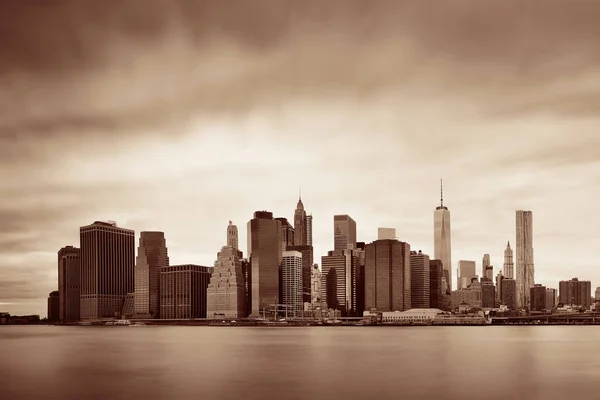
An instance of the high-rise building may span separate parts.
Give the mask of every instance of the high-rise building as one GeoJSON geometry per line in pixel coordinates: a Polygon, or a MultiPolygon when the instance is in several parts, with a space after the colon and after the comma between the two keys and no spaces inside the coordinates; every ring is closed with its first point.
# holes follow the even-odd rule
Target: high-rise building
{"type": "Polygon", "coordinates": [[[269,309],[271,304],[278,304],[280,293],[280,269],[282,253],[281,222],[273,219],[273,213],[266,211],[255,211],[253,219],[248,222],[247,237],[251,273],[249,274],[248,289],[250,293],[250,308],[252,317],[260,317],[265,309],[269,309]]]}
{"type": "Polygon", "coordinates": [[[491,281],[487,280],[481,284],[482,308],[494,308],[496,301],[496,292],[494,284],[491,281]]]}
{"type": "Polygon", "coordinates": [[[342,315],[352,316],[356,316],[358,312],[357,307],[357,294],[356,289],[360,284],[360,272],[357,267],[358,261],[354,250],[345,250],[329,251],[327,256],[322,256],[321,263],[322,270],[321,297],[328,309],[338,310],[342,315]]]}
{"type": "Polygon", "coordinates": [[[302,253],[302,272],[303,298],[303,302],[307,303],[311,303],[311,277],[312,269],[314,262],[314,253],[312,245],[294,245],[292,246],[287,246],[287,251],[294,251],[302,253]]]}
{"type": "Polygon", "coordinates": [[[510,246],[510,242],[508,242],[506,248],[504,252],[504,256],[503,273],[504,277],[514,279],[514,270],[513,255],[513,251],[510,246]]]}
{"type": "Polygon", "coordinates": [[[499,304],[501,304],[502,300],[502,282],[504,278],[503,271],[499,271],[497,275],[496,276],[496,297],[499,304]]]}
{"type": "Polygon", "coordinates": [[[321,306],[321,287],[322,275],[320,270],[318,264],[314,264],[312,269],[311,278],[311,294],[312,298],[311,303],[313,304],[313,308],[321,306]]]}
{"type": "Polygon", "coordinates": [[[165,266],[161,267],[160,282],[161,289],[160,296],[160,319],[182,319],[207,318],[207,290],[213,268],[190,264],[181,265],[165,266]]]}
{"type": "Polygon", "coordinates": [[[286,251],[289,247],[294,245],[295,241],[295,230],[293,226],[289,222],[286,218],[282,217],[278,217],[274,219],[281,222],[281,225],[282,251],[286,251]]]}
{"type": "Polygon", "coordinates": [[[378,240],[365,245],[365,310],[392,311],[404,311],[412,308],[411,297],[411,269],[410,244],[396,240],[378,240]]]}
{"type": "Polygon", "coordinates": [[[473,279],[477,279],[476,270],[476,265],[475,261],[460,260],[458,263],[458,277],[459,275],[458,284],[458,289],[466,289],[471,283],[473,279]]]}
{"type": "Polygon", "coordinates": [[[81,319],[89,319],[112,318],[120,315],[126,294],[134,292],[135,256],[135,234],[133,230],[117,227],[115,222],[104,222],[96,221],[92,225],[80,227],[81,277],[81,290],[80,313],[81,319]]]}
{"type": "Polygon", "coordinates": [[[285,305],[286,315],[290,317],[298,317],[302,315],[303,305],[303,279],[302,270],[303,264],[302,260],[303,254],[297,251],[284,251],[282,255],[282,304],[285,305]]]}
{"type": "Polygon", "coordinates": [[[207,318],[241,318],[246,317],[247,310],[246,305],[247,297],[245,281],[242,265],[241,252],[235,248],[230,246],[223,246],[217,256],[207,289],[207,318]]]}
{"type": "Polygon", "coordinates": [[[517,307],[525,307],[529,306],[530,300],[530,288],[534,286],[534,263],[533,246],[532,211],[516,210],[516,276],[515,278],[517,286],[517,307]]]}
{"type": "Polygon", "coordinates": [[[299,198],[296,209],[294,213],[294,245],[307,245],[308,241],[307,216],[301,198],[299,198]]]}
{"type": "Polygon", "coordinates": [[[420,251],[410,251],[411,296],[411,308],[430,308],[430,263],[429,256],[420,251]]]}
{"type": "Polygon", "coordinates": [[[387,228],[379,227],[378,230],[378,240],[395,240],[396,238],[396,232],[395,228],[387,228]]]}
{"type": "Polygon", "coordinates": [[[546,309],[546,287],[540,284],[534,284],[534,286],[530,288],[530,311],[542,311],[546,309]]]}
{"type": "Polygon", "coordinates": [[[443,309],[444,306],[443,301],[443,295],[442,288],[443,268],[441,260],[433,259],[429,261],[430,269],[430,307],[433,308],[443,309]]]}
{"type": "Polygon", "coordinates": [[[502,296],[501,303],[513,311],[517,307],[516,300],[517,295],[516,290],[516,283],[515,279],[505,277],[502,281],[502,296]]]}
{"type": "Polygon", "coordinates": [[[169,265],[169,260],[164,233],[156,231],[144,231],[140,233],[138,252],[135,267],[135,282],[134,305],[135,314],[141,317],[159,318],[160,308],[160,277],[161,267],[169,265]]]}
{"type": "Polygon", "coordinates": [[[493,274],[493,265],[487,265],[485,269],[485,274],[482,276],[493,282],[494,277],[493,274]]]}
{"type": "Polygon", "coordinates": [[[341,251],[349,249],[356,250],[356,223],[349,215],[334,215],[334,251],[341,251]]]}
{"type": "Polygon", "coordinates": [[[59,310],[59,322],[74,322],[79,321],[80,317],[81,275],[81,257],[80,249],[72,246],[68,246],[61,248],[58,252],[58,276],[59,310]]]}
{"type": "Polygon", "coordinates": [[[52,291],[49,295],[47,302],[47,316],[48,322],[58,322],[59,318],[60,296],[58,291],[52,291]]]}
{"type": "Polygon", "coordinates": [[[573,278],[569,281],[559,281],[559,303],[566,305],[589,308],[592,304],[591,297],[591,281],[581,281],[577,278],[573,278]]]}
{"type": "MultiPolygon", "coordinates": [[[[434,210],[434,258],[441,260],[444,270],[444,278],[448,287],[448,293],[453,290],[451,259],[451,233],[450,212],[448,208],[443,205],[443,188],[441,185],[441,192],[440,205],[434,210]]],[[[461,286],[457,284],[457,290],[461,286]]]]}
{"type": "Polygon", "coordinates": [[[313,244],[313,218],[312,214],[308,214],[306,218],[307,239],[307,245],[312,246],[313,244]]]}
{"type": "Polygon", "coordinates": [[[482,266],[481,277],[485,277],[486,276],[487,268],[488,267],[491,265],[490,259],[490,255],[486,253],[483,257],[482,260],[482,266]]]}
{"type": "Polygon", "coordinates": [[[231,247],[237,250],[239,249],[238,238],[238,230],[237,226],[233,224],[231,220],[230,220],[228,225],[227,232],[227,242],[226,242],[228,247],[231,247]]]}
{"type": "Polygon", "coordinates": [[[553,288],[546,288],[546,310],[550,311],[551,310],[555,307],[557,306],[557,290],[553,288]]]}
{"type": "Polygon", "coordinates": [[[354,252],[356,259],[355,287],[356,293],[356,316],[363,316],[365,309],[365,276],[366,254],[366,246],[365,242],[357,242],[356,249],[354,252]]]}

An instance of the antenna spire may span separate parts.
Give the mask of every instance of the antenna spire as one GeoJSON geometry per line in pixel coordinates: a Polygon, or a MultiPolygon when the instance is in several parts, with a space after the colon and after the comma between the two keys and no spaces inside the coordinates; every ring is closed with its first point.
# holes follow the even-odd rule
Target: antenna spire
{"type": "Polygon", "coordinates": [[[440,198],[441,206],[443,209],[443,179],[440,179],[440,196],[441,196],[440,198]]]}
{"type": "Polygon", "coordinates": [[[299,185],[299,200],[301,200],[301,185],[299,185]]]}

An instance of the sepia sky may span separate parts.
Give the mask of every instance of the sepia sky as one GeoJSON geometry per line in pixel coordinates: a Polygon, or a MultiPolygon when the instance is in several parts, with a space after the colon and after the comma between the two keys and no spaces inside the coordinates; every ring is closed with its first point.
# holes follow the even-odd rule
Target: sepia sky
{"type": "Polygon", "coordinates": [[[483,254],[489,252],[497,273],[507,241],[515,242],[515,209],[533,210],[536,282],[558,288],[558,281],[575,277],[592,280],[592,288],[600,285],[597,250],[600,243],[600,46],[600,3],[594,1],[540,0],[466,1],[178,1],[170,0],[104,1],[12,0],[0,4],[0,311],[46,315],[46,297],[57,288],[56,252],[64,245],[79,245],[79,227],[97,220],[112,220],[132,230],[165,230],[171,262],[211,265],[225,240],[228,219],[239,225],[241,249],[246,253],[246,224],[255,210],[265,209],[292,220],[300,184],[305,207],[314,217],[315,260],[333,247],[333,215],[347,213],[357,221],[359,241],[374,241],[379,226],[396,228],[400,239],[433,256],[433,210],[439,203],[439,179],[444,178],[444,199],[452,214],[453,275],[459,259],[476,260],[479,274],[483,254]]]}

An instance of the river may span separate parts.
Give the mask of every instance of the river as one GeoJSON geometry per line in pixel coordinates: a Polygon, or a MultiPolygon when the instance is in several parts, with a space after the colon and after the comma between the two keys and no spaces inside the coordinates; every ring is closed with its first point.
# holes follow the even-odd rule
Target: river
{"type": "Polygon", "coordinates": [[[0,326],[0,399],[4,400],[169,399],[251,400],[332,399],[356,400],[379,399],[502,399],[549,400],[600,399],[600,328],[594,326],[381,327],[186,327],[180,326],[106,327],[0,326]]]}

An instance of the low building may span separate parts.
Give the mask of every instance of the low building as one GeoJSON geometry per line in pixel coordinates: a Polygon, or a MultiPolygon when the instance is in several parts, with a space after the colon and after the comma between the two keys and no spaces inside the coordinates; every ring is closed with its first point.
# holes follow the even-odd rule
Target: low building
{"type": "Polygon", "coordinates": [[[505,277],[502,281],[502,293],[501,304],[506,306],[508,309],[512,310],[516,309],[516,283],[515,279],[505,277]]]}
{"type": "Polygon", "coordinates": [[[546,306],[546,310],[550,310],[554,309],[557,305],[557,290],[552,288],[546,288],[546,296],[545,300],[546,306]]]}
{"type": "Polygon", "coordinates": [[[477,280],[473,280],[471,284],[466,288],[461,289],[451,292],[451,306],[452,310],[458,309],[459,305],[465,303],[473,307],[482,307],[482,295],[481,284],[477,280]]]}
{"type": "Polygon", "coordinates": [[[530,288],[530,311],[542,311],[546,309],[546,287],[540,284],[536,284],[530,288]]]}
{"type": "Polygon", "coordinates": [[[161,319],[182,319],[207,318],[207,290],[212,271],[211,267],[202,266],[190,264],[161,267],[160,280],[160,315],[161,319]]]}
{"type": "Polygon", "coordinates": [[[49,294],[48,301],[47,316],[48,322],[58,322],[60,314],[60,299],[58,291],[54,291],[49,294]]]}
{"type": "Polygon", "coordinates": [[[592,304],[591,297],[591,281],[580,281],[578,278],[574,278],[569,281],[559,281],[559,303],[572,306],[589,308],[592,304]]]}
{"type": "MultiPolygon", "coordinates": [[[[404,311],[384,312],[381,313],[381,323],[403,323],[424,322],[428,322],[433,320],[437,315],[445,313],[441,309],[424,308],[417,308],[404,311]]],[[[363,314],[365,316],[369,316],[371,315],[368,311],[363,314]]]]}
{"type": "Polygon", "coordinates": [[[123,306],[121,313],[121,317],[124,318],[132,318],[135,314],[135,293],[133,292],[127,294],[124,299],[123,306]]]}
{"type": "Polygon", "coordinates": [[[496,304],[496,300],[495,287],[490,278],[488,282],[481,285],[482,299],[482,308],[495,308],[496,304]]]}

